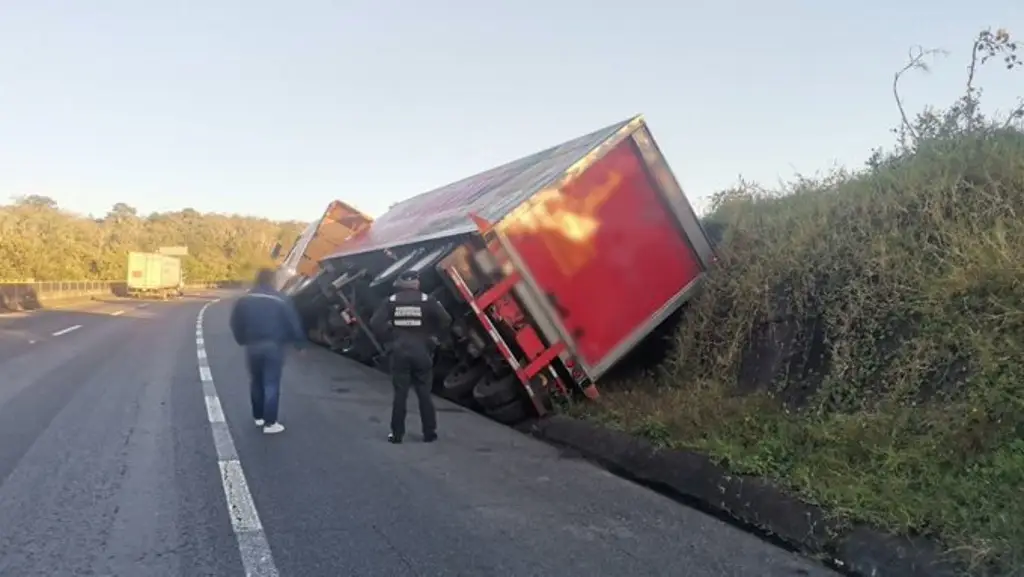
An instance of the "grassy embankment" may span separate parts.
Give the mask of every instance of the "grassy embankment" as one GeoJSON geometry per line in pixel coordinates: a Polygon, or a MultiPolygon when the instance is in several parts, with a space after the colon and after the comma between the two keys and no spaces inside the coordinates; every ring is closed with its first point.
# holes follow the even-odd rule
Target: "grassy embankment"
{"type": "Polygon", "coordinates": [[[942,114],[926,113],[904,127],[904,145],[874,159],[865,171],[838,173],[821,180],[801,180],[782,194],[746,189],[720,195],[711,219],[722,225],[721,266],[683,320],[674,354],[656,373],[606,394],[601,404],[577,407],[584,415],[668,446],[693,449],[712,455],[734,471],[769,478],[848,520],[865,521],[893,532],[933,535],[968,561],[1007,568],[1024,566],[1024,187],[1024,133],[983,119],[956,105],[942,114]]]}

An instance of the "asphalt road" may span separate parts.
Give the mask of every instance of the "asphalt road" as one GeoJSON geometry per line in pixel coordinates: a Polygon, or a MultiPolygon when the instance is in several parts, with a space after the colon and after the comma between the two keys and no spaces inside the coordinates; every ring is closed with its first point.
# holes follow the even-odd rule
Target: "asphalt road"
{"type": "Polygon", "coordinates": [[[832,572],[463,409],[439,400],[440,442],[429,445],[418,442],[415,403],[411,399],[407,443],[396,447],[386,443],[390,388],[380,376],[317,348],[289,359],[284,382],[281,420],[288,430],[266,437],[250,420],[243,355],[227,333],[228,298],[207,306],[197,332],[197,317],[211,298],[176,302],[101,304],[85,309],[0,317],[0,576],[245,576],[494,576],[825,576],[832,572]]]}

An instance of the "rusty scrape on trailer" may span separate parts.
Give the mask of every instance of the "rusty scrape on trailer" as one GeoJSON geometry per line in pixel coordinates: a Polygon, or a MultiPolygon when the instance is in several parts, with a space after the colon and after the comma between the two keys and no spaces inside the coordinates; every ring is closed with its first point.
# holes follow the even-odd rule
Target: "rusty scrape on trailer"
{"type": "Polygon", "coordinates": [[[399,203],[373,222],[359,238],[350,240],[343,249],[325,258],[332,259],[474,232],[478,229],[470,214],[491,222],[497,222],[528,200],[536,193],[555,182],[562,183],[584,168],[595,151],[621,133],[630,131],[643,121],[638,115],[572,140],[414,197],[399,203]]]}

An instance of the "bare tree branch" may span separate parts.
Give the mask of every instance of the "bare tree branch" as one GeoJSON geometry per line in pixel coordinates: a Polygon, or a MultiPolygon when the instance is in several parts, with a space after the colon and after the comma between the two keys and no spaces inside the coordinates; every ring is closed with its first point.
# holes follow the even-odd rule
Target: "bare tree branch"
{"type": "Polygon", "coordinates": [[[895,73],[892,84],[892,92],[901,116],[902,125],[904,129],[916,142],[920,137],[908,117],[899,92],[899,83],[903,75],[911,70],[920,70],[924,72],[929,72],[930,70],[926,59],[937,56],[948,54],[944,49],[925,49],[920,46],[915,46],[910,49],[908,55],[908,61],[905,66],[895,73]]]}
{"type": "MultiPolygon", "coordinates": [[[[1009,32],[1005,29],[999,29],[994,33],[989,29],[981,31],[975,39],[972,46],[972,52],[965,89],[964,103],[968,108],[967,122],[969,130],[973,128],[975,117],[974,112],[977,106],[977,90],[974,85],[975,76],[978,66],[997,56],[1002,57],[1004,65],[1007,70],[1012,70],[1021,66],[1022,62],[1017,53],[1017,43],[1012,40],[1009,32]]],[[[1003,125],[1004,129],[1024,117],[1024,99],[1019,99],[1017,104],[1009,113],[1003,125]]]]}
{"type": "Polygon", "coordinates": [[[1024,98],[1018,98],[1017,104],[1015,106],[1009,113],[1003,125],[1003,129],[1008,128],[1015,123],[1024,119],[1024,98]]]}
{"type": "Polygon", "coordinates": [[[965,92],[967,96],[970,96],[975,90],[973,85],[977,68],[979,54],[981,53],[983,46],[983,40],[985,37],[985,32],[982,32],[974,41],[972,45],[971,56],[970,62],[968,68],[968,74],[965,85],[965,92]]]}

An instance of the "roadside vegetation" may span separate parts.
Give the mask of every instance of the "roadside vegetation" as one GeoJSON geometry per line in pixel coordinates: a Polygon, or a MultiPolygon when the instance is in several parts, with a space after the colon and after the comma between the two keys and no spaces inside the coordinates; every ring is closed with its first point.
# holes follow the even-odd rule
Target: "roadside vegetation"
{"type": "MultiPolygon", "coordinates": [[[[974,567],[1002,574],[1024,566],[1024,159],[1024,104],[994,117],[983,115],[978,77],[986,66],[1020,78],[1017,46],[1006,33],[984,31],[974,40],[963,96],[945,108],[907,114],[898,93],[902,76],[924,68],[938,52],[918,49],[894,78],[893,91],[901,120],[893,147],[874,150],[863,169],[837,171],[822,178],[800,178],[779,191],[747,183],[717,195],[708,221],[721,235],[718,269],[684,315],[670,359],[645,376],[605,390],[602,402],[574,405],[572,412],[644,437],[663,446],[697,450],[713,456],[735,472],[770,478],[846,520],[867,522],[896,533],[931,535],[974,567]]],[[[276,241],[290,247],[302,225],[184,210],[143,216],[121,202],[102,218],[88,218],[62,210],[48,197],[26,196],[0,207],[0,282],[123,278],[127,251],[186,245],[185,271],[190,281],[247,279],[258,266],[270,265],[269,252],[276,241]]]]}
{"type": "Polygon", "coordinates": [[[191,209],[143,216],[127,204],[117,203],[103,218],[90,218],[62,210],[53,199],[42,196],[23,196],[6,205],[0,205],[0,282],[18,282],[64,280],[123,280],[126,274],[127,252],[135,250],[150,251],[162,246],[187,246],[190,254],[182,260],[188,282],[249,280],[259,266],[271,265],[270,252],[277,240],[289,248],[303,227],[300,223],[288,222],[281,223],[259,218],[200,213],[191,209]]]}
{"type": "Polygon", "coordinates": [[[863,169],[838,171],[821,178],[800,178],[781,191],[746,184],[717,195],[709,220],[721,231],[720,268],[711,274],[706,290],[685,313],[671,358],[644,378],[621,383],[599,403],[574,407],[580,414],[669,446],[707,452],[735,472],[770,478],[846,520],[868,522],[891,532],[932,536],[978,571],[1002,575],[1024,570],[1024,241],[1024,105],[991,117],[981,114],[980,71],[1011,74],[1020,82],[1017,46],[1005,31],[983,32],[975,39],[963,96],[945,109],[928,109],[911,118],[899,97],[900,78],[924,67],[937,52],[917,49],[892,83],[901,120],[894,148],[874,150],[863,169]]]}

